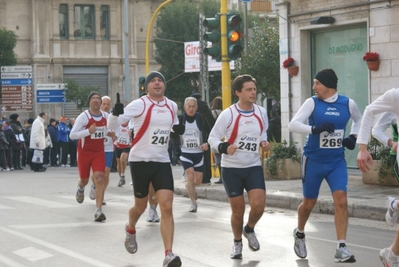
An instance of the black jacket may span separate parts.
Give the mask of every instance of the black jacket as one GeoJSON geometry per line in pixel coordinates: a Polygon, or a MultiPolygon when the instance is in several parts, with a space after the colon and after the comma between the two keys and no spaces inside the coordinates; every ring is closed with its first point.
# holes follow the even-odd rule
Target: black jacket
{"type": "Polygon", "coordinates": [[[0,150],[5,150],[9,148],[9,143],[6,138],[5,134],[3,130],[0,130],[0,150]]]}

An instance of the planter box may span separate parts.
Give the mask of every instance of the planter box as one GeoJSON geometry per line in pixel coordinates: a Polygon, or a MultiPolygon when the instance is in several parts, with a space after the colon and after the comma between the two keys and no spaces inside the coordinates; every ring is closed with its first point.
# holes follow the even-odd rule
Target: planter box
{"type": "Polygon", "coordinates": [[[378,160],[374,160],[373,163],[373,168],[366,173],[362,173],[362,180],[364,184],[378,185],[391,186],[399,186],[399,183],[395,177],[390,175],[381,178],[379,177],[380,161],[378,160]]]}
{"type": "Polygon", "coordinates": [[[263,165],[265,180],[283,180],[300,179],[301,177],[301,167],[300,163],[294,160],[290,159],[281,159],[277,161],[277,174],[275,175],[271,175],[270,172],[267,167],[266,163],[267,159],[264,159],[264,163],[263,165]]]}

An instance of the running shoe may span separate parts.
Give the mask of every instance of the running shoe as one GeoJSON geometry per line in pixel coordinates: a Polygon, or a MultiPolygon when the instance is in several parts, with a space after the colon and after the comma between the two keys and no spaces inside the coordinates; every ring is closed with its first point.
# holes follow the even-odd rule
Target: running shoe
{"type": "Polygon", "coordinates": [[[92,184],[89,196],[91,200],[95,200],[95,189],[96,189],[94,185],[95,184],[92,184]]]}
{"type": "Polygon", "coordinates": [[[125,247],[127,251],[131,254],[133,254],[137,252],[138,246],[136,240],[136,234],[131,234],[127,231],[128,225],[127,223],[125,226],[126,237],[125,242],[125,247]]]}
{"type": "Polygon", "coordinates": [[[147,218],[147,222],[159,222],[160,220],[160,219],[157,213],[156,208],[155,210],[152,206],[151,208],[150,206],[147,218]]]}
{"type": "Polygon", "coordinates": [[[399,212],[393,209],[392,206],[393,203],[396,199],[394,197],[388,196],[386,201],[387,211],[385,217],[386,221],[388,225],[392,226],[398,221],[399,213],[399,212]]]}
{"type": "Polygon", "coordinates": [[[94,221],[98,222],[102,222],[102,221],[106,220],[106,216],[103,214],[101,210],[98,210],[95,212],[94,219],[95,217],[94,221]]]}
{"type": "Polygon", "coordinates": [[[384,267],[399,267],[399,257],[396,257],[393,259],[389,257],[390,248],[384,248],[379,252],[379,256],[382,263],[383,263],[384,267]]]}
{"type": "Polygon", "coordinates": [[[259,243],[255,234],[255,232],[251,232],[249,233],[245,231],[245,227],[243,230],[243,233],[244,237],[248,239],[248,244],[249,248],[253,251],[256,251],[260,249],[260,247],[259,243]]]}
{"type": "Polygon", "coordinates": [[[232,248],[232,252],[230,256],[232,260],[233,259],[242,259],[242,246],[243,248],[242,242],[234,242],[234,244],[232,248]]]}
{"type": "Polygon", "coordinates": [[[335,263],[343,262],[344,263],[351,263],[356,262],[354,255],[352,254],[346,246],[335,249],[337,250],[336,251],[336,252],[334,260],[335,263]]]}
{"type": "Polygon", "coordinates": [[[307,251],[306,247],[305,238],[298,238],[296,234],[297,230],[296,227],[293,232],[294,240],[294,250],[296,254],[299,258],[306,258],[307,256],[307,251]]]}
{"type": "Polygon", "coordinates": [[[120,179],[118,185],[119,187],[125,184],[126,183],[125,178],[125,176],[120,176],[120,179]]]}
{"type": "Polygon", "coordinates": [[[197,212],[197,206],[198,206],[196,202],[192,202],[190,206],[189,212],[193,212],[193,213],[197,212]]]}
{"type": "Polygon", "coordinates": [[[175,255],[171,252],[168,252],[168,253],[165,258],[163,262],[163,267],[180,267],[182,265],[181,260],[179,256],[175,255]]]}
{"type": "Polygon", "coordinates": [[[76,199],[78,203],[83,203],[84,199],[84,190],[82,190],[78,188],[76,194],[76,199]]]}

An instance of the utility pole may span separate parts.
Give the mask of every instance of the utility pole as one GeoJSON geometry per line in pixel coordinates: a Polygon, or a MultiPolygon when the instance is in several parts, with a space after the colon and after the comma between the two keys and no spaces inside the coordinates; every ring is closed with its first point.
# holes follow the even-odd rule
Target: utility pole
{"type": "Polygon", "coordinates": [[[231,104],[231,73],[229,65],[230,61],[228,57],[227,44],[227,10],[228,12],[227,5],[227,0],[221,0],[220,18],[221,28],[221,36],[222,68],[222,89],[223,109],[228,108],[231,104]]]}
{"type": "Polygon", "coordinates": [[[131,99],[130,98],[130,72],[129,51],[129,41],[128,12],[128,0],[124,0],[124,98],[127,103],[129,103],[131,99]]]}
{"type": "Polygon", "coordinates": [[[209,103],[209,80],[208,61],[208,56],[203,53],[205,47],[206,49],[207,45],[207,42],[203,37],[206,31],[205,27],[204,27],[202,22],[204,21],[205,17],[203,14],[199,14],[199,26],[200,24],[199,33],[200,51],[201,49],[200,58],[200,75],[202,90],[202,95],[204,100],[208,103],[209,103]]]}

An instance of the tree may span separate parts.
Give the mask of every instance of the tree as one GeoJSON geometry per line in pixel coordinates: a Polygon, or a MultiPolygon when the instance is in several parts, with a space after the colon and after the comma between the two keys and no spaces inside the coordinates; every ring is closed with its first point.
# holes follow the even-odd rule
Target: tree
{"type": "Polygon", "coordinates": [[[247,56],[243,56],[236,64],[236,70],[232,73],[232,77],[238,76],[240,74],[247,73],[253,76],[257,82],[257,89],[262,95],[262,99],[266,98],[274,98],[278,100],[280,99],[280,78],[279,55],[279,37],[278,28],[271,26],[269,20],[265,19],[263,22],[259,21],[253,21],[253,25],[252,29],[253,35],[250,42],[248,42],[248,47],[247,56]]]}
{"type": "Polygon", "coordinates": [[[81,111],[85,108],[89,108],[88,97],[92,91],[99,91],[99,87],[87,86],[81,87],[77,81],[72,79],[67,79],[67,83],[66,96],[67,101],[71,101],[75,103],[77,107],[81,111]]]}
{"type": "Polygon", "coordinates": [[[17,61],[17,57],[14,51],[14,49],[17,43],[17,40],[18,36],[12,31],[8,30],[4,28],[0,28],[0,66],[12,66],[16,65],[17,61]]]}
{"type": "Polygon", "coordinates": [[[186,0],[177,0],[171,4],[164,7],[157,18],[157,25],[156,36],[154,42],[156,46],[155,59],[162,66],[159,71],[164,75],[167,82],[167,86],[166,95],[174,100],[182,102],[188,96],[193,92],[199,91],[199,73],[184,73],[184,42],[199,40],[199,12],[208,17],[213,16],[219,12],[219,3],[214,0],[205,0],[197,6],[196,1],[186,0]]]}

